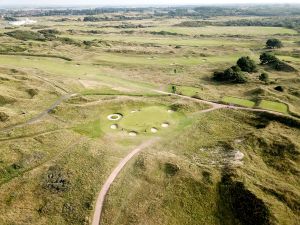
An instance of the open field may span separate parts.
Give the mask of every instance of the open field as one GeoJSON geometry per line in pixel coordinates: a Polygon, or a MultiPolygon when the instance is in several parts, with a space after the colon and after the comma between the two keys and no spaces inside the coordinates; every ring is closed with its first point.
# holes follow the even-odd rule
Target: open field
{"type": "Polygon", "coordinates": [[[300,101],[299,14],[294,8],[267,8],[249,8],[253,10],[244,13],[245,8],[224,8],[193,9],[197,16],[184,14],[179,9],[166,8],[124,9],[86,10],[82,9],[57,12],[50,10],[0,11],[0,62],[0,224],[7,225],[87,225],[92,223],[96,200],[101,189],[114,170],[130,155],[146,143],[150,143],[124,164],[111,185],[105,198],[100,224],[105,225],[188,225],[192,224],[207,225],[298,225],[300,198],[299,186],[300,144],[299,135],[300,101]],[[23,26],[13,26],[6,20],[23,19],[25,15],[37,21],[23,26]],[[281,48],[266,48],[266,40],[276,38],[283,42],[281,48]],[[261,63],[260,55],[266,51],[278,57],[270,63],[261,63]],[[239,59],[243,56],[249,56],[253,61],[247,61],[246,70],[239,59]],[[253,64],[255,68],[250,70],[248,64],[253,64]],[[216,80],[215,74],[223,77],[216,80]],[[230,79],[222,80],[227,75],[230,79]]]}

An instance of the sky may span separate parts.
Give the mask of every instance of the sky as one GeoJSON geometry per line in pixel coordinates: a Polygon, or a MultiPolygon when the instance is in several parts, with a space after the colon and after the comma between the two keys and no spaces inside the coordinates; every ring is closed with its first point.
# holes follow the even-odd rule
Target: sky
{"type": "Polygon", "coordinates": [[[108,5],[123,5],[121,6],[128,5],[183,5],[196,4],[200,5],[207,4],[248,4],[246,3],[254,4],[277,3],[283,4],[286,3],[296,3],[300,4],[300,0],[149,0],[92,0],[0,0],[0,5],[30,5],[32,6],[51,5],[97,5],[101,6],[108,5]]]}

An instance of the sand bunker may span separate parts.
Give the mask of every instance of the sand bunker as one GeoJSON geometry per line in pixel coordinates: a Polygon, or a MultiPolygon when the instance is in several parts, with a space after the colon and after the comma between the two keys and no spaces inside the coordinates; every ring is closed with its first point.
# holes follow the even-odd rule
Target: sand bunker
{"type": "Polygon", "coordinates": [[[151,127],[151,132],[153,133],[157,133],[158,131],[158,129],[153,127],[152,129],[151,127]]]}
{"type": "Polygon", "coordinates": [[[110,126],[110,128],[115,130],[116,128],[117,130],[118,126],[117,124],[114,124],[110,126]]]}
{"type": "Polygon", "coordinates": [[[172,110],[168,110],[168,113],[174,113],[174,111],[172,110]]]}
{"type": "Polygon", "coordinates": [[[116,121],[121,119],[122,117],[122,115],[118,114],[112,114],[108,116],[107,119],[112,121],[116,121]]]}
{"type": "Polygon", "coordinates": [[[163,123],[162,122],[161,127],[165,128],[169,127],[169,123],[163,123]]]}
{"type": "Polygon", "coordinates": [[[129,136],[135,137],[136,135],[137,137],[137,133],[133,131],[131,131],[130,133],[129,131],[129,136]]]}

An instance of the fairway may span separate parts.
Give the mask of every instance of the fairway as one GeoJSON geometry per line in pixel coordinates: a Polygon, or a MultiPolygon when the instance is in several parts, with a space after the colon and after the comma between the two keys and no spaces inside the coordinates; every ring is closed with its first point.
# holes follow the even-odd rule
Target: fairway
{"type": "Polygon", "coordinates": [[[278,102],[263,100],[262,100],[259,105],[259,107],[263,109],[275,111],[280,112],[286,114],[288,113],[288,109],[287,105],[282,103],[278,102]]]}
{"type": "Polygon", "coordinates": [[[148,44],[167,45],[195,46],[196,47],[206,47],[227,46],[233,46],[248,47],[255,46],[256,42],[249,40],[250,41],[239,39],[240,38],[218,40],[218,39],[199,38],[173,37],[166,37],[157,35],[153,36],[144,36],[138,35],[132,36],[124,35],[122,36],[117,34],[113,35],[109,35],[102,36],[104,35],[93,35],[95,36],[87,35],[65,35],[61,37],[66,37],[71,38],[76,40],[87,41],[99,40],[108,41],[112,41],[128,43],[148,44]]]}
{"type": "MultiPolygon", "coordinates": [[[[198,94],[202,90],[199,88],[187,86],[176,86],[176,93],[178,94],[187,96],[192,97],[198,94]]],[[[172,85],[169,85],[168,87],[168,91],[171,92],[172,92],[172,85]]]]}
{"type": "Polygon", "coordinates": [[[157,31],[157,32],[161,31],[165,31],[182,34],[189,35],[253,35],[251,36],[260,35],[265,35],[286,34],[296,34],[298,33],[294,30],[280,27],[254,27],[256,26],[246,27],[241,26],[237,27],[231,26],[219,27],[215,26],[195,27],[160,27],[152,28],[148,28],[145,30],[157,31]]]}
{"type": "Polygon", "coordinates": [[[232,97],[227,96],[223,98],[222,101],[226,103],[242,106],[251,108],[254,107],[255,103],[255,102],[245,99],[233,97],[232,97]]]}

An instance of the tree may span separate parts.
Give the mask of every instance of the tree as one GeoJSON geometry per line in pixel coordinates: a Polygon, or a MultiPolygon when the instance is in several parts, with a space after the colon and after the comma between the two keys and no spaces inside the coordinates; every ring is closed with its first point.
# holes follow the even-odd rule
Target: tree
{"type": "Polygon", "coordinates": [[[273,54],[265,52],[266,53],[262,53],[260,56],[260,58],[261,64],[267,64],[274,63],[280,60],[273,55],[273,54]]]}
{"type": "Polygon", "coordinates": [[[249,56],[245,56],[247,57],[242,57],[237,61],[237,65],[242,69],[240,70],[250,73],[255,72],[257,68],[256,65],[256,64],[252,59],[251,60],[249,56]]]}
{"type": "Polygon", "coordinates": [[[227,69],[223,72],[218,71],[214,72],[213,79],[217,81],[224,81],[234,83],[243,83],[247,82],[247,78],[245,76],[242,72],[239,66],[233,66],[227,69]]]}
{"type": "Polygon", "coordinates": [[[265,73],[263,73],[259,76],[259,80],[264,82],[267,83],[269,82],[269,75],[268,74],[264,72],[265,73]]]}
{"type": "Polygon", "coordinates": [[[282,61],[272,54],[270,53],[262,53],[260,56],[260,58],[261,64],[265,65],[269,65],[270,66],[274,69],[278,71],[291,72],[298,71],[295,68],[288,64],[282,61]]]}
{"type": "Polygon", "coordinates": [[[266,47],[272,49],[276,48],[280,48],[284,46],[283,45],[282,42],[278,39],[268,39],[266,43],[266,47]]]}

